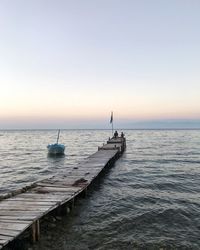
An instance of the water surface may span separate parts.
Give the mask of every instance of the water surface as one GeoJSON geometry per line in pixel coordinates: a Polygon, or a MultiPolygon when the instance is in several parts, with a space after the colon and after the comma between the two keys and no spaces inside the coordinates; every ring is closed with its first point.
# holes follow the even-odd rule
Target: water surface
{"type": "MultiPolygon", "coordinates": [[[[200,249],[200,131],[196,130],[159,130],[155,131],[149,130],[125,130],[127,141],[127,149],[124,154],[115,164],[93,187],[86,199],[79,200],[73,213],[61,221],[51,224],[42,235],[41,241],[34,246],[34,250],[83,249],[97,249],[101,250],[114,249],[200,249]]],[[[110,135],[110,131],[93,131],[89,130],[77,131],[67,131],[62,131],[61,140],[66,146],[66,157],[54,159],[47,157],[46,145],[56,139],[56,131],[15,131],[9,132],[1,131],[0,141],[1,139],[0,150],[1,155],[0,164],[0,192],[5,192],[20,186],[63,170],[66,165],[75,164],[97,150],[97,146],[101,145],[110,135]]]]}

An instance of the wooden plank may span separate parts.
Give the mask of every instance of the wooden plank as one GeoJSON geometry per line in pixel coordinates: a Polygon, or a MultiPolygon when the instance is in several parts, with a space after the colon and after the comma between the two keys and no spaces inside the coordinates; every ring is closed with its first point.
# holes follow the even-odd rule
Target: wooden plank
{"type": "Polygon", "coordinates": [[[0,206],[0,210],[13,211],[38,211],[42,212],[47,211],[52,207],[39,207],[37,206],[38,207],[34,206],[35,207],[25,206],[22,207],[18,206],[9,206],[9,208],[6,206],[0,206]]]}
{"type": "Polygon", "coordinates": [[[0,239],[3,240],[7,240],[7,241],[12,239],[14,237],[10,236],[0,235],[0,239]]]}
{"type": "MultiPolygon", "coordinates": [[[[32,198],[36,197],[40,198],[45,197],[45,195],[49,198],[49,195],[51,195],[56,197],[55,200],[60,202],[64,200],[66,201],[71,199],[72,198],[71,193],[62,193],[64,192],[60,193],[58,192],[54,193],[52,192],[50,193],[51,194],[47,193],[42,194],[44,193],[33,193],[32,192],[33,196],[32,195],[28,196],[32,198]]],[[[54,198],[51,199],[54,200],[54,198]]]]}
{"type": "Polygon", "coordinates": [[[12,205],[19,206],[29,205],[36,206],[43,206],[47,207],[54,206],[54,205],[59,203],[57,202],[49,202],[37,201],[31,200],[33,201],[29,201],[25,199],[23,200],[5,200],[4,202],[0,203],[0,208],[1,206],[1,205],[6,206],[14,206],[12,205]]]}
{"type": "Polygon", "coordinates": [[[29,199],[27,198],[32,199],[40,199],[44,200],[45,199],[49,201],[59,201],[66,197],[70,197],[69,195],[65,194],[61,193],[63,194],[55,193],[57,194],[52,193],[48,194],[43,194],[28,192],[30,193],[24,193],[20,195],[19,195],[15,197],[20,199],[23,198],[29,199]]]}
{"type": "Polygon", "coordinates": [[[53,183],[54,184],[43,183],[39,183],[38,182],[37,187],[39,186],[40,187],[48,187],[63,188],[71,188],[72,186],[68,184],[69,185],[62,183],[64,184],[58,183],[59,184],[53,183]]]}
{"type": "Polygon", "coordinates": [[[102,150],[103,149],[107,150],[105,149],[110,150],[115,150],[116,149],[121,151],[122,150],[122,146],[120,144],[116,144],[112,143],[114,144],[107,144],[99,148],[102,150]]]}
{"type": "Polygon", "coordinates": [[[37,219],[37,215],[28,216],[20,215],[12,215],[8,216],[10,215],[6,215],[4,216],[0,215],[0,221],[9,220],[13,221],[13,220],[15,221],[20,220],[21,222],[26,221],[32,222],[36,217],[37,219]]]}
{"type": "MultiPolygon", "coordinates": [[[[71,185],[75,182],[70,183],[72,184],[65,184],[63,185],[59,183],[57,184],[48,184],[44,183],[46,184],[40,183],[39,182],[38,186],[43,187],[48,187],[63,188],[68,188],[65,190],[73,189],[74,191],[74,186],[71,185]]],[[[91,174],[87,172],[87,173],[84,174],[86,175],[91,174]]]]}
{"type": "Polygon", "coordinates": [[[17,230],[5,229],[0,228],[0,235],[10,236],[15,237],[20,234],[20,231],[17,230]]]}
{"type": "MultiPolygon", "coordinates": [[[[1,208],[4,209],[2,208],[6,209],[5,208],[9,210],[10,208],[15,207],[33,208],[33,204],[35,208],[40,209],[38,208],[44,209],[46,208],[47,209],[52,206],[55,206],[51,204],[40,204],[36,203],[34,204],[31,202],[26,202],[28,203],[24,202],[24,203],[17,201],[19,202],[5,202],[1,204],[0,205],[0,210],[1,208]]],[[[55,202],[54,204],[56,204],[55,202]]]]}
{"type": "Polygon", "coordinates": [[[22,211],[17,211],[17,213],[16,212],[16,211],[5,209],[0,209],[0,216],[6,216],[8,215],[13,216],[17,214],[19,217],[20,216],[24,215],[25,216],[29,215],[32,216],[36,216],[40,214],[42,212],[38,211],[26,211],[28,210],[22,211]]]}
{"type": "Polygon", "coordinates": [[[0,244],[1,246],[5,245],[8,241],[9,240],[0,239],[0,244]]]}
{"type": "Polygon", "coordinates": [[[8,236],[0,235],[0,249],[7,244],[12,240],[13,240],[13,236],[8,236]]]}
{"type": "Polygon", "coordinates": [[[27,197],[15,197],[15,198],[7,200],[7,201],[11,202],[15,202],[19,201],[24,202],[22,201],[29,203],[27,202],[31,203],[34,202],[46,204],[50,204],[59,203],[62,199],[63,198],[57,199],[56,200],[54,199],[51,200],[47,198],[45,201],[45,197],[43,198],[37,197],[33,198],[35,197],[31,198],[32,197],[28,198],[30,197],[25,198],[27,197]]]}
{"type": "Polygon", "coordinates": [[[14,223],[10,222],[10,223],[1,222],[0,225],[0,230],[2,229],[11,230],[18,231],[20,232],[24,230],[31,225],[29,224],[31,223],[26,222],[28,223],[21,223],[23,224],[19,223],[14,223]]]}
{"type": "Polygon", "coordinates": [[[118,152],[118,150],[116,149],[112,149],[114,150],[106,151],[98,151],[95,153],[89,156],[87,159],[96,158],[100,159],[98,160],[100,161],[104,161],[108,159],[109,158],[111,158],[115,156],[118,152]]]}
{"type": "Polygon", "coordinates": [[[70,183],[69,184],[69,179],[66,181],[59,180],[61,181],[55,180],[50,183],[51,182],[47,183],[49,182],[42,182],[38,183],[38,186],[53,186],[68,187],[72,187],[70,183]]]}
{"type": "Polygon", "coordinates": [[[71,195],[72,195],[77,192],[81,190],[81,188],[77,187],[73,187],[67,188],[69,187],[64,188],[52,187],[44,187],[40,188],[38,187],[33,190],[35,190],[43,192],[48,192],[46,193],[50,192],[48,193],[53,192],[60,192],[71,193],[71,195]]]}
{"type": "Polygon", "coordinates": [[[21,222],[19,223],[21,224],[25,224],[33,222],[31,221],[33,220],[26,221],[22,220],[10,219],[11,220],[6,219],[2,219],[2,217],[0,217],[0,224],[3,223],[14,223],[12,224],[17,223],[21,222]]]}
{"type": "Polygon", "coordinates": [[[35,201],[34,203],[34,200],[30,201],[28,201],[25,199],[23,200],[5,200],[1,202],[0,203],[0,207],[3,206],[10,206],[8,205],[13,206],[13,205],[20,206],[27,205],[32,206],[30,205],[39,206],[44,206],[48,207],[53,205],[57,203],[58,202],[52,201],[54,202],[49,201],[51,202],[35,201]]]}

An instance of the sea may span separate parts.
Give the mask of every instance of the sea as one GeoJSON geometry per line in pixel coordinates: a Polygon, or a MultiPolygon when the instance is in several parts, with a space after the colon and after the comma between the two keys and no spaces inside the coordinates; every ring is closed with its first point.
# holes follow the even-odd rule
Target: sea
{"type": "MultiPolygon", "coordinates": [[[[78,201],[72,213],[44,229],[39,242],[26,249],[41,250],[121,250],[144,249],[148,250],[183,249],[200,249],[200,130],[123,130],[127,140],[127,148],[122,156],[92,187],[85,198],[78,201]]],[[[74,166],[93,153],[97,151],[97,147],[105,143],[111,135],[111,130],[61,130],[59,142],[65,144],[66,148],[65,156],[56,158],[48,157],[46,145],[56,142],[57,130],[0,130],[0,195],[2,195],[30,184],[34,182],[51,176],[64,171],[66,166],[74,166]]]]}

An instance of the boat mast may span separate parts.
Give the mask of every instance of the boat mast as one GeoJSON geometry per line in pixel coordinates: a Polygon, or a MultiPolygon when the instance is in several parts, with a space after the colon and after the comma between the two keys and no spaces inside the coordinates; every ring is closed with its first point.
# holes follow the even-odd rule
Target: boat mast
{"type": "Polygon", "coordinates": [[[60,132],[60,128],[58,131],[57,142],[55,143],[59,144],[58,143],[60,132]]]}

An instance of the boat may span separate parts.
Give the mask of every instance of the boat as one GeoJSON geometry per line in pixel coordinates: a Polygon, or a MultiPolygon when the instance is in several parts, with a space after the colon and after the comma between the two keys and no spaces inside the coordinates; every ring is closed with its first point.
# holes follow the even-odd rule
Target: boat
{"type": "Polygon", "coordinates": [[[48,154],[53,155],[60,155],[64,154],[65,148],[66,147],[62,144],[58,144],[57,143],[53,144],[49,144],[47,147],[48,150],[48,154]]]}
{"type": "Polygon", "coordinates": [[[60,133],[60,130],[58,131],[57,142],[53,144],[49,144],[47,147],[49,156],[50,155],[55,155],[53,156],[58,155],[63,155],[65,150],[65,146],[63,144],[59,144],[58,142],[60,133]]]}

